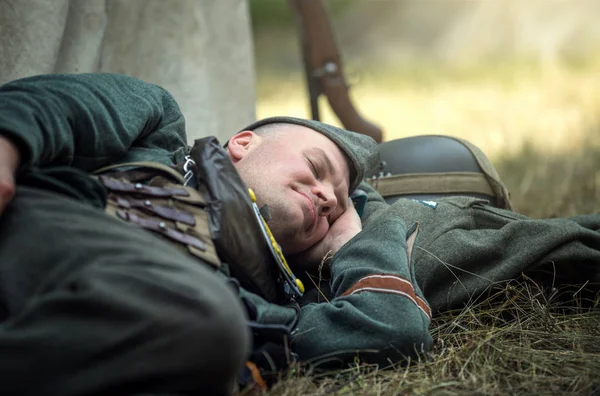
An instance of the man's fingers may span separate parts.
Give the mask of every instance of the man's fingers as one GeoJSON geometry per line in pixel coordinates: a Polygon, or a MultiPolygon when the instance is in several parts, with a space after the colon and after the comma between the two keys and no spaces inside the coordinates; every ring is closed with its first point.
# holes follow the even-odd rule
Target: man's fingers
{"type": "Polygon", "coordinates": [[[7,138],[0,135],[0,215],[14,196],[16,187],[15,186],[15,174],[20,163],[20,154],[15,144],[7,138]]]}
{"type": "Polygon", "coordinates": [[[8,204],[14,196],[15,192],[15,184],[13,175],[6,169],[0,169],[0,213],[1,215],[8,204]]]}

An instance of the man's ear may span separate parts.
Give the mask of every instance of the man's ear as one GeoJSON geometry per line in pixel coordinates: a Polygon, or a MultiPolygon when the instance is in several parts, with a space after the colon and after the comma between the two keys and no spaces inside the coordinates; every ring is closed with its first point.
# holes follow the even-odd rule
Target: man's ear
{"type": "Polygon", "coordinates": [[[252,131],[247,130],[238,133],[229,139],[227,146],[228,152],[232,162],[236,163],[245,157],[260,141],[260,137],[252,131]]]}

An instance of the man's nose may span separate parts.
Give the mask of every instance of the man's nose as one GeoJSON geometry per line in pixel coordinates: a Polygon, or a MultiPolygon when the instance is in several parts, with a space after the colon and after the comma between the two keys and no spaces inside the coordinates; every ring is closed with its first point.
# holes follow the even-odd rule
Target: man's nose
{"type": "Polygon", "coordinates": [[[323,187],[316,191],[316,195],[318,199],[318,216],[327,216],[333,212],[337,206],[337,199],[334,193],[326,188],[327,187],[323,187]]]}

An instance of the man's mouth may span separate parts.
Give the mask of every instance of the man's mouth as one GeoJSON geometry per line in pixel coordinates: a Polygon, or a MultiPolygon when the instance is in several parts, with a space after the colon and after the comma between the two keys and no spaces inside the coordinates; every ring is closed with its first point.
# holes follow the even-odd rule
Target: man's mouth
{"type": "Polygon", "coordinates": [[[307,202],[308,216],[307,214],[308,223],[305,228],[307,229],[307,230],[311,228],[315,222],[316,218],[316,209],[313,200],[306,194],[302,192],[298,192],[307,200],[307,202]]]}

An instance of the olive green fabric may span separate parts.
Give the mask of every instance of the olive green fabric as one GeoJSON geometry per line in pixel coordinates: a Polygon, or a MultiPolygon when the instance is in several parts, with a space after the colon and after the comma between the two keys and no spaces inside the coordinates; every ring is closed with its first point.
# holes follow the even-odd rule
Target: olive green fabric
{"type": "MultiPolygon", "coordinates": [[[[21,393],[39,394],[50,388],[56,394],[82,394],[87,390],[110,394],[126,388],[136,393],[166,393],[203,392],[202,386],[223,388],[248,345],[239,301],[232,297],[223,272],[211,273],[204,264],[178,251],[152,234],[106,216],[98,205],[102,202],[101,185],[84,174],[110,164],[149,160],[169,165],[183,161],[187,151],[184,120],[173,98],[162,88],[123,76],[102,74],[37,76],[0,86],[0,133],[20,145],[24,160],[19,173],[19,193],[5,216],[0,217],[0,305],[6,309],[0,329],[0,372],[0,389],[17,389],[21,393]],[[37,174],[36,188],[25,187],[32,174],[37,174]],[[32,370],[42,377],[37,381],[29,381],[32,370]],[[214,376],[211,367],[202,371],[210,363],[221,372],[214,376]],[[214,326],[203,321],[215,318],[214,326]],[[71,183],[86,177],[86,183],[71,183]],[[179,387],[170,379],[179,378],[179,387]],[[51,172],[59,165],[62,172],[51,172]],[[182,359],[171,358],[181,352],[182,359]]],[[[328,304],[310,303],[300,308],[272,304],[241,288],[236,296],[254,304],[258,323],[289,326],[293,333],[292,348],[305,361],[334,356],[350,362],[357,350],[368,354],[372,360],[386,362],[415,356],[430,349],[432,341],[428,331],[430,319],[406,251],[407,224],[398,217],[370,226],[337,253],[332,262],[334,298],[328,304]],[[360,282],[366,285],[370,277],[394,280],[405,291],[365,288],[348,293],[360,282]]],[[[377,161],[365,158],[365,168],[377,161]]]]}
{"type": "Polygon", "coordinates": [[[363,216],[364,230],[333,256],[330,286],[332,298],[326,303],[305,302],[301,308],[272,304],[245,290],[228,289],[224,273],[214,273],[151,234],[105,216],[93,195],[97,184],[69,182],[88,172],[109,164],[136,161],[154,161],[170,165],[182,161],[187,151],[183,118],[171,96],[161,88],[122,76],[110,75],[38,76],[0,86],[0,133],[19,144],[26,160],[20,172],[18,194],[5,216],[0,217],[0,302],[5,311],[0,333],[0,373],[0,389],[34,394],[53,389],[55,394],[108,393],[118,393],[119,385],[138,393],[201,391],[203,386],[223,389],[248,345],[242,310],[234,294],[256,308],[256,320],[262,324],[288,325],[292,333],[291,347],[304,361],[348,361],[358,352],[369,361],[386,362],[415,356],[431,348],[429,301],[434,313],[461,305],[485,291],[492,284],[518,276],[521,272],[547,269],[550,262],[560,271],[557,280],[597,280],[600,220],[598,214],[570,219],[535,220],[484,205],[482,200],[463,198],[444,199],[434,203],[402,199],[390,207],[366,182],[361,185],[369,197],[363,216]],[[44,191],[22,185],[35,170],[58,183],[37,183],[44,191]],[[16,381],[34,371],[40,376],[39,381],[16,381]],[[211,371],[216,358],[220,375],[211,371]],[[67,177],[69,166],[76,177],[67,177]],[[62,164],[61,172],[49,171],[62,164]]]}
{"type": "Polygon", "coordinates": [[[600,213],[571,218],[538,220],[506,210],[490,207],[485,200],[466,197],[453,197],[430,201],[400,199],[391,205],[386,204],[373,188],[365,183],[360,187],[366,190],[369,198],[363,217],[365,224],[387,222],[391,218],[398,218],[407,223],[419,222],[420,226],[412,257],[417,282],[435,314],[450,309],[459,308],[485,294],[491,286],[519,278],[523,272],[539,281],[542,286],[549,288],[563,284],[586,284],[592,290],[600,290],[600,213]]]}
{"type": "Polygon", "coordinates": [[[68,75],[56,74],[32,77],[5,84],[0,89],[2,96],[0,103],[0,133],[19,145],[22,158],[22,169],[33,167],[67,165],[89,172],[109,164],[149,160],[169,165],[182,161],[187,150],[184,118],[177,104],[170,94],[162,88],[133,78],[110,74],[90,74],[68,75]]]}
{"type": "Polygon", "coordinates": [[[254,130],[262,126],[275,123],[284,123],[298,125],[310,128],[326,136],[338,145],[349,161],[350,171],[351,171],[349,192],[354,191],[361,181],[375,170],[379,164],[379,153],[376,142],[371,137],[346,130],[317,121],[284,116],[278,116],[260,120],[246,127],[241,130],[254,130]]]}
{"type": "Polygon", "coordinates": [[[150,160],[168,165],[182,161],[187,151],[184,119],[176,103],[164,89],[129,77],[105,74],[38,76],[5,84],[0,89],[0,134],[19,144],[24,161],[18,175],[17,195],[0,218],[0,387],[5,394],[64,394],[182,393],[229,394],[233,380],[246,358],[250,345],[244,310],[233,288],[201,262],[181,252],[152,234],[107,216],[99,205],[104,201],[102,186],[84,173],[112,163],[150,160]]]}
{"type": "MultiPolygon", "coordinates": [[[[430,317],[414,303],[412,299],[396,290],[383,290],[374,288],[369,291],[348,295],[343,294],[363,279],[371,277],[393,277],[405,279],[418,297],[424,297],[417,285],[413,267],[409,262],[406,248],[407,231],[404,221],[397,216],[371,223],[358,235],[341,248],[332,259],[330,282],[324,281],[322,286],[332,296],[329,300],[321,298],[322,303],[309,302],[302,306],[292,342],[292,350],[298,354],[301,360],[317,364],[321,361],[343,363],[350,361],[358,354],[365,360],[385,364],[416,356],[429,350],[432,344],[432,339],[428,332],[430,317]]],[[[245,297],[254,302],[258,308],[258,319],[261,323],[270,324],[291,323],[294,318],[293,309],[266,303],[259,296],[246,294],[245,297]]],[[[415,232],[414,224],[410,231],[415,232]]]]}
{"type": "Polygon", "coordinates": [[[194,394],[227,395],[237,370],[244,362],[250,346],[243,309],[233,290],[207,267],[150,233],[109,217],[100,209],[53,192],[19,186],[16,196],[0,219],[0,363],[0,387],[5,395],[54,395],[73,396],[99,394],[194,394]]]}

